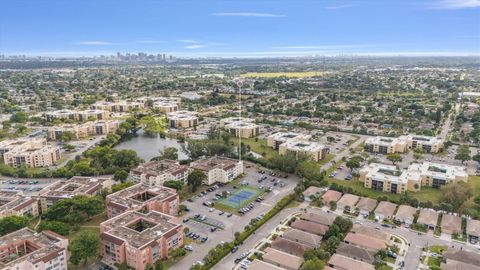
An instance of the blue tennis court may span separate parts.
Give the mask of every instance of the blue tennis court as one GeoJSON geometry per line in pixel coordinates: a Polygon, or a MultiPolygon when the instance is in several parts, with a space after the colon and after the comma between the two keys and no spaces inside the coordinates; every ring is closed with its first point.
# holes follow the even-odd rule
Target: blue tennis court
{"type": "Polygon", "coordinates": [[[247,203],[251,201],[256,198],[257,195],[260,194],[260,190],[248,187],[243,187],[226,198],[219,201],[218,203],[237,209],[241,208],[242,207],[247,203]]]}

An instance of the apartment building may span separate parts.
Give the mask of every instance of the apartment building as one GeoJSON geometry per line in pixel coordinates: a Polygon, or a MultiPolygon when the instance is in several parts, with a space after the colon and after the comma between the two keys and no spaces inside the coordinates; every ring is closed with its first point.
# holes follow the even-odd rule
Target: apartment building
{"type": "Polygon", "coordinates": [[[173,112],[167,113],[167,117],[168,123],[170,128],[182,129],[187,128],[192,128],[198,125],[198,117],[196,112],[186,111],[175,111],[173,112]]]}
{"type": "Polygon", "coordinates": [[[166,187],[152,187],[142,184],[137,184],[130,187],[107,196],[106,198],[107,214],[108,218],[111,218],[130,210],[143,211],[156,211],[170,215],[175,216],[178,214],[179,206],[180,203],[178,194],[175,189],[173,189],[166,187]]]}
{"type": "Polygon", "coordinates": [[[56,182],[40,191],[39,197],[40,203],[40,207],[42,212],[46,211],[50,207],[57,202],[64,199],[71,198],[78,195],[89,196],[93,196],[99,193],[103,189],[110,189],[114,181],[110,178],[89,177],[75,176],[67,180],[61,181],[56,182]]]}
{"type": "Polygon", "coordinates": [[[154,186],[161,187],[165,181],[172,180],[180,181],[186,184],[189,172],[189,168],[184,165],[180,165],[178,161],[168,160],[161,160],[159,161],[151,161],[140,165],[136,168],[130,171],[130,179],[135,182],[145,184],[149,186],[154,186]]]}
{"type": "Polygon", "coordinates": [[[24,228],[0,237],[0,268],[4,270],[21,270],[25,269],[46,270],[66,270],[68,265],[67,257],[68,249],[68,239],[50,231],[43,231],[38,233],[28,228],[24,228]]]}
{"type": "Polygon", "coordinates": [[[395,166],[376,163],[372,163],[363,167],[359,172],[359,181],[364,182],[365,187],[380,191],[401,194],[408,190],[416,192],[420,190],[422,186],[427,186],[437,188],[452,182],[464,181],[468,181],[468,174],[465,167],[428,162],[422,163],[413,163],[405,170],[398,170],[395,166]]]}
{"type": "Polygon", "coordinates": [[[103,135],[116,132],[119,126],[120,122],[116,120],[102,120],[98,121],[94,121],[88,122],[81,124],[66,124],[53,127],[49,127],[47,130],[48,138],[51,140],[57,140],[64,132],[68,132],[72,133],[77,140],[88,136],[95,135],[103,135]]]}
{"type": "Polygon", "coordinates": [[[417,135],[409,134],[411,135],[402,135],[397,138],[377,136],[368,138],[365,142],[364,150],[371,152],[384,154],[403,153],[409,150],[418,149],[422,149],[426,153],[437,153],[442,150],[443,146],[443,140],[438,138],[429,136],[417,135]]]}
{"type": "Polygon", "coordinates": [[[243,163],[244,162],[233,159],[222,157],[215,156],[208,158],[202,159],[195,161],[190,164],[190,168],[199,170],[204,172],[207,177],[203,184],[211,185],[217,182],[227,183],[234,179],[244,172],[243,163]]]}
{"type": "Polygon", "coordinates": [[[184,239],[183,226],[179,224],[175,217],[169,215],[154,211],[146,213],[135,211],[128,211],[106,221],[100,224],[100,252],[103,262],[111,266],[118,264],[125,263],[129,266],[137,270],[143,270],[147,264],[152,264],[159,259],[168,258],[171,251],[176,248],[181,247],[184,239]]]}
{"type": "Polygon", "coordinates": [[[137,109],[143,109],[144,107],[144,103],[139,102],[125,101],[107,102],[109,101],[99,101],[89,107],[93,110],[103,110],[111,112],[128,112],[137,109]]]}
{"type": "Polygon", "coordinates": [[[389,154],[396,153],[403,153],[407,151],[407,143],[404,136],[397,138],[377,136],[375,137],[370,137],[365,141],[364,148],[367,151],[375,153],[389,154]]]}
{"type": "Polygon", "coordinates": [[[59,111],[55,111],[46,113],[46,117],[47,121],[53,121],[54,119],[67,120],[79,121],[96,120],[101,120],[108,119],[110,116],[110,112],[103,110],[86,110],[82,111],[70,110],[57,110],[59,111]]]}
{"type": "Polygon", "coordinates": [[[181,103],[181,97],[139,97],[141,98],[137,98],[135,101],[143,103],[145,103],[150,100],[154,103],[159,102],[159,103],[163,102],[168,103],[174,103],[179,105],[180,107],[181,103]]]}
{"type": "Polygon", "coordinates": [[[307,156],[312,160],[317,162],[325,157],[329,153],[329,149],[325,145],[315,142],[304,141],[302,140],[291,139],[280,145],[279,150],[279,155],[285,155],[288,153],[292,153],[297,156],[303,154],[307,156]]]}
{"type": "Polygon", "coordinates": [[[23,165],[30,167],[46,167],[54,165],[60,158],[60,147],[48,145],[45,138],[22,138],[20,139],[10,140],[4,141],[0,143],[0,153],[5,164],[14,167],[19,167],[23,165]]]}
{"type": "Polygon", "coordinates": [[[311,139],[311,135],[307,135],[298,133],[290,132],[278,132],[268,136],[267,141],[267,145],[272,148],[276,150],[279,150],[281,144],[282,144],[291,139],[299,141],[308,141],[311,139]]]}
{"type": "Polygon", "coordinates": [[[180,107],[179,103],[173,102],[159,101],[157,101],[153,103],[153,108],[155,108],[159,110],[160,112],[167,113],[178,111],[180,108],[180,107]]]}
{"type": "Polygon", "coordinates": [[[408,135],[407,138],[407,145],[408,149],[421,149],[426,153],[437,153],[442,150],[444,142],[443,140],[435,137],[419,135],[408,135]]]}
{"type": "Polygon", "coordinates": [[[259,128],[260,128],[257,124],[250,122],[242,121],[238,121],[236,122],[232,122],[230,123],[225,125],[224,128],[232,135],[236,137],[249,138],[251,138],[259,135],[259,128]]]}
{"type": "Polygon", "coordinates": [[[24,196],[21,191],[7,190],[0,190],[0,218],[16,215],[17,216],[29,215],[35,217],[39,215],[38,200],[29,196],[24,196]]]}

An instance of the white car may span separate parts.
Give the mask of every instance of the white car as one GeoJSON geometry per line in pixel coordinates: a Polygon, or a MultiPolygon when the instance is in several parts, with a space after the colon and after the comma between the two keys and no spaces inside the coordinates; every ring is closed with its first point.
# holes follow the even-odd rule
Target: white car
{"type": "Polygon", "coordinates": [[[183,248],[188,251],[193,251],[193,247],[190,245],[188,245],[183,248]]]}

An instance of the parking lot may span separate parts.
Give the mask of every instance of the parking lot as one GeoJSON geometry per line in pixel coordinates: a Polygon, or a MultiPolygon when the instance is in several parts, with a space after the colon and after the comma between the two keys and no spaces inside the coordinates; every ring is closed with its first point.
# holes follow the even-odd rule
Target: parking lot
{"type": "Polygon", "coordinates": [[[252,220],[268,212],[279,200],[292,191],[299,179],[295,176],[288,176],[288,178],[283,178],[269,175],[268,170],[254,166],[246,162],[245,176],[237,181],[217,188],[214,191],[208,192],[200,198],[197,194],[191,201],[182,202],[190,209],[182,218],[186,222],[182,223],[191,231],[199,235],[198,240],[205,236],[209,238],[203,242],[197,240],[191,244],[192,249],[196,251],[188,255],[183,259],[172,267],[172,269],[188,269],[194,263],[202,259],[207,253],[212,248],[223,241],[226,242],[234,240],[234,233],[243,231],[245,226],[252,220]],[[235,192],[242,184],[247,186],[260,187],[266,188],[271,187],[271,192],[264,193],[264,200],[260,202],[252,202],[254,206],[251,210],[242,215],[237,212],[233,214],[216,209],[212,207],[204,206],[203,203],[209,201],[215,202],[214,198],[216,193],[222,194],[224,191],[235,192]],[[279,180],[285,184],[282,188],[278,184],[274,186],[274,182],[270,182],[272,178],[279,180]],[[205,220],[202,221],[194,220],[195,215],[205,216],[205,220]],[[267,179],[258,184],[258,179],[267,174],[267,179]],[[209,224],[225,228],[223,229],[219,228],[212,232],[211,228],[214,227],[209,224]],[[263,175],[258,171],[266,171],[263,175]]]}
{"type": "Polygon", "coordinates": [[[326,146],[330,148],[330,153],[335,154],[337,154],[342,151],[346,148],[348,147],[348,142],[351,140],[355,140],[355,139],[352,135],[343,133],[332,132],[328,132],[320,138],[319,142],[326,145],[326,146]],[[331,141],[331,142],[327,139],[331,137],[335,139],[335,141],[331,141]]]}
{"type": "Polygon", "coordinates": [[[35,194],[47,186],[48,186],[57,181],[59,180],[57,179],[14,179],[16,180],[10,179],[6,179],[4,180],[0,180],[0,189],[13,190],[21,191],[25,194],[35,194]]]}

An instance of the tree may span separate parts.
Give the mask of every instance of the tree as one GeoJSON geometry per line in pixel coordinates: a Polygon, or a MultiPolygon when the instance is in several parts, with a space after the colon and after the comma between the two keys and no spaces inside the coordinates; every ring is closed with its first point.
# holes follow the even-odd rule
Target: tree
{"type": "Polygon", "coordinates": [[[178,158],[178,149],[177,149],[174,147],[168,147],[163,150],[164,151],[159,150],[160,154],[160,155],[159,159],[162,160],[166,159],[171,160],[177,160],[178,158]]]}
{"type": "Polygon", "coordinates": [[[10,118],[10,121],[13,123],[26,123],[28,119],[29,118],[27,113],[20,111],[22,112],[17,112],[12,114],[10,118]]]}
{"type": "Polygon", "coordinates": [[[300,269],[303,270],[320,270],[324,268],[324,262],[317,258],[313,258],[315,259],[306,260],[300,269]]]}
{"type": "Polygon", "coordinates": [[[472,160],[476,161],[480,163],[480,153],[477,154],[472,157],[472,160]]]}
{"type": "Polygon", "coordinates": [[[470,150],[468,146],[466,145],[462,145],[458,147],[457,150],[455,157],[456,160],[460,160],[462,163],[462,164],[466,161],[467,161],[471,159],[470,154],[470,150]]]}
{"type": "Polygon", "coordinates": [[[187,181],[188,185],[192,187],[191,188],[192,192],[195,192],[197,189],[202,183],[206,178],[206,176],[202,171],[194,169],[189,175],[188,174],[187,181]]]}
{"type": "Polygon", "coordinates": [[[112,185],[112,193],[114,193],[129,187],[133,185],[133,182],[123,182],[125,183],[121,183],[112,185]]]}
{"type": "Polygon", "coordinates": [[[128,175],[129,175],[127,171],[123,170],[117,170],[114,174],[114,180],[122,182],[122,183],[126,181],[128,177],[128,175]]]}
{"type": "Polygon", "coordinates": [[[56,138],[58,141],[67,142],[72,140],[76,137],[75,136],[72,132],[68,131],[65,131],[63,132],[58,136],[56,138]]]}
{"type": "Polygon", "coordinates": [[[28,218],[24,216],[9,216],[0,219],[0,236],[13,232],[27,226],[29,222],[28,218]]]}
{"type": "Polygon", "coordinates": [[[453,209],[458,209],[463,203],[469,199],[472,194],[471,192],[472,192],[468,187],[468,186],[463,183],[452,183],[441,187],[441,201],[452,205],[453,209]]]}
{"type": "Polygon", "coordinates": [[[403,159],[401,155],[397,153],[393,154],[389,154],[387,155],[387,159],[391,161],[394,165],[398,162],[401,162],[403,159]]]}
{"type": "Polygon", "coordinates": [[[88,259],[97,257],[99,252],[99,246],[100,242],[99,235],[94,233],[88,232],[80,232],[78,236],[73,239],[70,243],[69,247],[70,255],[70,261],[75,265],[79,265],[83,260],[83,265],[87,264],[88,259]]]}
{"type": "Polygon", "coordinates": [[[182,181],[172,180],[168,180],[163,183],[163,186],[175,189],[178,191],[182,189],[183,187],[183,183],[182,181]]]}
{"type": "Polygon", "coordinates": [[[49,230],[64,236],[68,235],[70,232],[70,226],[67,224],[63,222],[57,221],[42,221],[39,226],[38,229],[38,231],[49,230]]]}
{"type": "Polygon", "coordinates": [[[360,164],[359,160],[355,158],[352,158],[346,162],[346,166],[352,171],[354,170],[352,169],[359,168],[360,166],[360,164]]]}
{"type": "Polygon", "coordinates": [[[340,240],[340,239],[334,236],[333,236],[329,238],[328,239],[325,243],[325,250],[331,254],[335,253],[336,250],[341,241],[340,240]]]}
{"type": "Polygon", "coordinates": [[[416,160],[421,159],[423,157],[424,151],[422,148],[415,148],[414,151],[413,155],[415,159],[416,160]]]}

